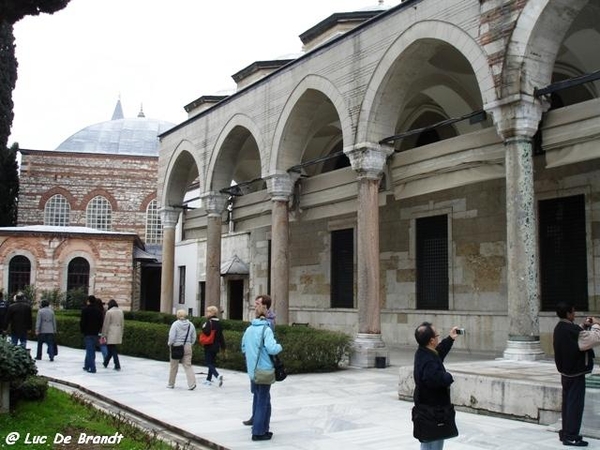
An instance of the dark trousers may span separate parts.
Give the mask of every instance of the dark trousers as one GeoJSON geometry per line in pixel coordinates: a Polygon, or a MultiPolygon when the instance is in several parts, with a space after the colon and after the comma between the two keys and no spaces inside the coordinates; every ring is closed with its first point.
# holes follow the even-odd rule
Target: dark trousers
{"type": "Polygon", "coordinates": [[[216,379],[220,376],[216,368],[216,361],[217,353],[213,351],[205,350],[205,362],[208,369],[207,380],[211,382],[213,375],[216,379]]]}
{"type": "Polygon", "coordinates": [[[44,342],[48,348],[48,356],[51,361],[54,359],[55,353],[54,334],[50,333],[39,333],[37,339],[37,344],[36,359],[41,361],[42,357],[42,351],[44,342]]]}
{"type": "Polygon", "coordinates": [[[117,347],[116,344],[107,344],[107,354],[104,360],[103,364],[106,368],[107,367],[112,357],[113,360],[115,369],[119,370],[121,367],[120,368],[120,363],[117,351],[117,347]]]}
{"type": "Polygon", "coordinates": [[[585,397],[585,375],[580,375],[575,377],[569,377],[561,376],[562,390],[562,432],[560,435],[562,440],[577,440],[581,438],[579,433],[582,421],[585,397]]]}

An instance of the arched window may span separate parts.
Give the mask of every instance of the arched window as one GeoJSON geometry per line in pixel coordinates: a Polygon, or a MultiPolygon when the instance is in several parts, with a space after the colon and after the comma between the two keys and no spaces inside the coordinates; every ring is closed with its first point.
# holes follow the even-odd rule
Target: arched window
{"type": "Polygon", "coordinates": [[[57,194],[53,196],[46,202],[44,210],[44,225],[55,226],[68,226],[70,223],[70,206],[66,198],[63,195],[57,194]]]}
{"type": "Polygon", "coordinates": [[[9,296],[23,289],[31,284],[31,261],[25,256],[21,255],[17,255],[10,260],[9,267],[9,277],[8,288],[9,296]]]}
{"type": "Polygon", "coordinates": [[[111,231],[112,215],[112,210],[110,202],[105,198],[101,196],[96,196],[88,203],[86,211],[86,225],[87,227],[105,231],[111,231]]]}
{"type": "Polygon", "coordinates": [[[84,290],[87,294],[89,284],[90,266],[87,260],[82,257],[77,257],[69,261],[67,279],[67,291],[69,291],[80,288],[84,290]]]}
{"type": "Polygon", "coordinates": [[[152,200],[148,205],[146,211],[146,224],[145,237],[146,243],[151,244],[158,244],[162,242],[162,225],[160,216],[158,208],[158,204],[157,200],[152,200]]]}

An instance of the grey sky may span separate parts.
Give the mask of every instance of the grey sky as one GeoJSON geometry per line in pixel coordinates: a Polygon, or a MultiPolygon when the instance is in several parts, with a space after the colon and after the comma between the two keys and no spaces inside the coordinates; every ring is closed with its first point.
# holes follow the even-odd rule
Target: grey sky
{"type": "MultiPolygon", "coordinates": [[[[377,0],[305,0],[301,1],[260,0],[252,2],[240,0],[221,1],[189,0],[72,0],[66,9],[51,15],[25,18],[14,26],[19,66],[17,86],[13,94],[15,118],[9,143],[18,142],[21,148],[38,149],[54,149],[64,140],[83,127],[110,119],[117,100],[120,95],[125,117],[135,117],[143,104],[145,116],[179,123],[187,118],[183,106],[202,95],[216,94],[236,88],[230,76],[257,60],[266,60],[301,52],[300,34],[335,12],[355,11],[377,4],[377,0]]],[[[385,5],[393,6],[400,1],[386,0],[385,5]]]]}

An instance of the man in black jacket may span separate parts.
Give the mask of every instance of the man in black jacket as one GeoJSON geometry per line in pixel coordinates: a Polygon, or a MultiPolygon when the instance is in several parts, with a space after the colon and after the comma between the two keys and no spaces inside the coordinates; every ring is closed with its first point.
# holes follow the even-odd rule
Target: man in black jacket
{"type": "Polygon", "coordinates": [[[96,366],[95,362],[96,354],[96,345],[98,341],[98,337],[102,329],[103,323],[103,316],[102,312],[96,305],[97,299],[92,295],[90,295],[87,300],[87,305],[82,309],[80,321],[80,330],[84,336],[84,340],[86,352],[83,370],[92,373],[96,373],[96,366]]]}
{"type": "Polygon", "coordinates": [[[600,345],[600,320],[590,317],[581,325],[574,324],[575,314],[574,306],[566,302],[562,302],[557,305],[556,313],[560,320],[555,327],[553,335],[553,343],[556,367],[561,374],[562,394],[562,428],[559,432],[559,437],[563,445],[587,447],[588,442],[583,440],[579,433],[583,415],[585,395],[585,375],[593,371],[594,355],[592,347],[600,345]]]}
{"type": "Polygon", "coordinates": [[[27,299],[23,293],[19,292],[16,296],[16,301],[8,307],[6,318],[6,327],[10,327],[11,342],[15,345],[19,344],[24,348],[26,348],[28,332],[32,330],[33,325],[32,314],[32,310],[27,299]]]}
{"type": "MultiPolygon", "coordinates": [[[[440,342],[440,335],[432,324],[424,321],[415,331],[415,339],[419,345],[414,358],[414,374],[415,386],[414,400],[415,404],[424,404],[432,406],[443,406],[451,404],[450,391],[450,386],[454,381],[452,375],[446,371],[443,362],[446,356],[450,351],[457,336],[458,327],[453,327],[450,331],[449,335],[440,342]]],[[[442,450],[444,440],[421,443],[421,450],[442,450]]]]}

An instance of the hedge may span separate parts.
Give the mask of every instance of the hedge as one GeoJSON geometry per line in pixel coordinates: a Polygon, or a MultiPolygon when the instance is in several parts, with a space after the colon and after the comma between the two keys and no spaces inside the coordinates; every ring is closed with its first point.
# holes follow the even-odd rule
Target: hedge
{"type": "MultiPolygon", "coordinates": [[[[286,366],[288,373],[307,373],[336,371],[341,361],[346,357],[351,345],[351,337],[343,333],[311,328],[304,326],[300,327],[284,325],[276,325],[275,334],[278,341],[283,347],[283,351],[280,355],[286,366]]],[[[169,361],[169,351],[167,345],[167,339],[170,326],[175,319],[175,315],[141,311],[139,312],[125,312],[125,322],[123,342],[119,347],[119,353],[127,355],[163,361],[169,361]]],[[[228,351],[219,353],[218,362],[219,367],[246,372],[245,361],[240,349],[242,336],[249,323],[241,321],[221,320],[228,351]]],[[[80,311],[61,311],[56,314],[58,333],[56,338],[58,345],[84,349],[83,339],[79,327],[80,311]]],[[[203,348],[198,344],[193,346],[192,364],[205,365],[203,348]]],[[[191,319],[199,333],[203,318],[198,317],[191,319]]]]}

